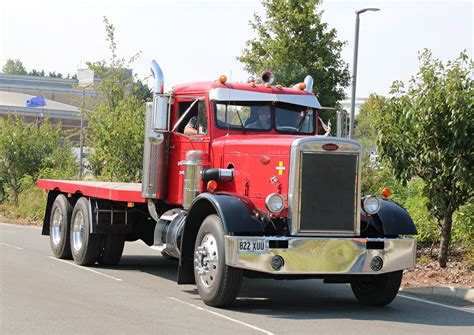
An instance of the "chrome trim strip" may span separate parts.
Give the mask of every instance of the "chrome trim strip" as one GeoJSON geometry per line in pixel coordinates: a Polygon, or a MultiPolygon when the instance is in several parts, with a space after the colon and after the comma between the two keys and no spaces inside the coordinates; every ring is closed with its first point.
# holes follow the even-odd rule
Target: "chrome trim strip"
{"type": "Polygon", "coordinates": [[[360,202],[361,192],[360,179],[362,147],[358,142],[350,139],[320,136],[295,139],[291,145],[288,197],[288,215],[291,235],[347,236],[360,236],[360,202]],[[343,231],[339,230],[335,231],[300,231],[300,198],[301,158],[301,153],[306,152],[312,152],[324,154],[327,152],[321,147],[328,143],[333,143],[338,145],[339,149],[329,154],[356,154],[358,158],[357,166],[358,170],[356,184],[356,194],[354,206],[355,210],[354,214],[355,224],[354,230],[348,231],[343,231]]]}
{"type": "Polygon", "coordinates": [[[225,236],[226,265],[234,267],[275,274],[380,274],[415,267],[416,239],[399,238],[401,239],[335,238],[278,237],[225,236]],[[239,244],[241,240],[249,241],[254,240],[264,240],[266,248],[265,253],[239,253],[239,244]],[[274,270],[271,266],[271,259],[277,255],[284,258],[284,266],[279,270],[274,270]],[[377,256],[381,257],[383,261],[383,268],[378,271],[373,271],[370,266],[371,259],[377,256]],[[270,240],[288,240],[288,248],[268,248],[270,240]],[[367,241],[384,242],[384,249],[366,249],[367,241]]]}
{"type": "Polygon", "coordinates": [[[216,88],[209,91],[209,100],[224,101],[259,101],[280,102],[314,108],[322,108],[315,95],[279,94],[256,92],[242,90],[223,88],[216,88]]]}

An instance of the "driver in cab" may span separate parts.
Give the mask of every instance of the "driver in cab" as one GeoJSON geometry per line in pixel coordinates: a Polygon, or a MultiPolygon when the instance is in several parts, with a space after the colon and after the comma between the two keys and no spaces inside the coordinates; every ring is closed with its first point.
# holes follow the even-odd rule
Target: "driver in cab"
{"type": "Polygon", "coordinates": [[[246,128],[253,129],[270,129],[271,125],[271,119],[270,106],[259,106],[257,110],[255,112],[257,117],[256,121],[248,125],[246,128]]]}

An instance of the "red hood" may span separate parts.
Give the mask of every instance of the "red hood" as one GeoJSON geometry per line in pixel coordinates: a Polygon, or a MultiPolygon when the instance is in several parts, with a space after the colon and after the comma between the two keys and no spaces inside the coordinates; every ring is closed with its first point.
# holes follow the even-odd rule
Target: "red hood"
{"type": "Polygon", "coordinates": [[[232,165],[234,168],[234,181],[228,185],[223,185],[218,190],[235,193],[248,197],[254,202],[256,206],[263,209],[265,208],[264,201],[267,196],[272,193],[279,193],[287,200],[291,144],[294,140],[303,136],[285,135],[256,135],[253,133],[250,135],[240,134],[224,136],[217,139],[213,142],[213,146],[220,147],[222,151],[222,156],[220,157],[221,167],[226,168],[232,165]]]}

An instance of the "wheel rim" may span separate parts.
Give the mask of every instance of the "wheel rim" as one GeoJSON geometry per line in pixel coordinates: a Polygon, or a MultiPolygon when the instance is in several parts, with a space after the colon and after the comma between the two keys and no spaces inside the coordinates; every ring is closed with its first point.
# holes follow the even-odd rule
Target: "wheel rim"
{"type": "Polygon", "coordinates": [[[54,245],[58,245],[61,241],[62,227],[63,214],[61,208],[57,206],[54,210],[53,215],[52,226],[51,233],[52,241],[54,245]]]}
{"type": "Polygon", "coordinates": [[[206,234],[202,240],[195,253],[195,270],[197,274],[199,280],[205,287],[210,288],[215,282],[218,271],[218,262],[219,258],[217,244],[215,237],[211,234],[206,234]]]}
{"type": "Polygon", "coordinates": [[[73,247],[75,251],[78,251],[82,248],[84,236],[84,219],[83,215],[81,211],[78,211],[75,216],[74,218],[72,230],[73,234],[73,247]]]}

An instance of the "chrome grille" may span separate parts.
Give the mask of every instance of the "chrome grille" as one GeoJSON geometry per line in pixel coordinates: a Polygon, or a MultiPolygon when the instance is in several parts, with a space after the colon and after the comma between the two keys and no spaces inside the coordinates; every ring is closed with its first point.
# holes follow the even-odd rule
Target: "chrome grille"
{"type": "Polygon", "coordinates": [[[359,215],[360,192],[359,179],[359,167],[360,147],[357,142],[344,139],[333,139],[327,138],[309,138],[295,140],[292,146],[290,169],[289,200],[291,231],[293,235],[318,235],[351,236],[358,235],[360,222],[359,215]],[[337,151],[326,151],[321,148],[327,143],[335,144],[339,147],[337,151]]]}

